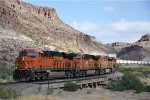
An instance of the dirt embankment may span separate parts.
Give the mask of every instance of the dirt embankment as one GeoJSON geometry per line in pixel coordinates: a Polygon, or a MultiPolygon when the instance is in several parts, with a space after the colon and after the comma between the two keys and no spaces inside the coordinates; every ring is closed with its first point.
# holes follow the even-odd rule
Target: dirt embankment
{"type": "Polygon", "coordinates": [[[99,88],[91,89],[87,88],[82,90],[79,90],[75,92],[65,92],[62,90],[55,90],[53,94],[48,96],[46,95],[37,94],[28,96],[21,97],[20,99],[23,100],[34,100],[32,99],[41,100],[47,100],[45,99],[52,100],[149,100],[150,96],[150,93],[146,92],[141,93],[137,94],[136,94],[132,91],[126,91],[120,92],[112,91],[105,89],[101,88],[103,87],[97,87],[99,88]]]}

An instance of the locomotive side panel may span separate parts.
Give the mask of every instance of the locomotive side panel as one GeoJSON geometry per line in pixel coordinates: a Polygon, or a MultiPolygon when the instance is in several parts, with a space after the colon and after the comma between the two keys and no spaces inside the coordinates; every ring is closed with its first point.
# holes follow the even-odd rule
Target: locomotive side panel
{"type": "Polygon", "coordinates": [[[100,60],[99,63],[100,61],[101,69],[105,69],[108,68],[108,60],[100,60]]]}

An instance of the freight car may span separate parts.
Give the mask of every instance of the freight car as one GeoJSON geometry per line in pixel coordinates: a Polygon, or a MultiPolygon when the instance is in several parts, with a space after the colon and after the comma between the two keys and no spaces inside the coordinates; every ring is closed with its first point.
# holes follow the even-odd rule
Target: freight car
{"type": "Polygon", "coordinates": [[[25,49],[26,50],[22,50],[19,52],[19,56],[16,58],[15,63],[16,67],[13,73],[13,76],[14,80],[19,81],[39,80],[43,79],[47,79],[53,77],[53,78],[60,77],[77,77],[89,75],[89,74],[98,75],[109,73],[111,73],[116,70],[116,59],[112,57],[104,56],[100,56],[85,54],[72,53],[64,52],[46,51],[37,50],[25,49]]]}

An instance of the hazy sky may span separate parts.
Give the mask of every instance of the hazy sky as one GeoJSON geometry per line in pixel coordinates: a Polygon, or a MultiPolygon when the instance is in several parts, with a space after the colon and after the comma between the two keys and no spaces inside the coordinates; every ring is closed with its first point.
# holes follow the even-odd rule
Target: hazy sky
{"type": "Polygon", "coordinates": [[[62,20],[66,23],[84,33],[94,36],[100,41],[104,43],[109,43],[118,41],[119,42],[134,42],[138,40],[143,34],[150,33],[150,1],[145,1],[141,0],[141,1],[120,0],[116,1],[117,0],[105,0],[107,1],[99,0],[23,0],[25,1],[32,4],[43,6],[52,7],[56,9],[57,13],[61,20],[62,20]]]}

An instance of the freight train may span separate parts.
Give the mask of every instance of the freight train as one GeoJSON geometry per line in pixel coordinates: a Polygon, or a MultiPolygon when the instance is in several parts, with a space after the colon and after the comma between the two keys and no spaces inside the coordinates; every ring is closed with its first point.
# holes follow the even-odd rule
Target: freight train
{"type": "Polygon", "coordinates": [[[100,75],[108,73],[111,73],[115,71],[117,66],[116,63],[116,59],[112,57],[95,55],[84,54],[74,53],[65,52],[47,51],[38,50],[28,49],[24,49],[26,50],[22,50],[19,52],[19,56],[15,59],[15,65],[16,67],[13,73],[13,76],[14,80],[19,81],[24,81],[37,80],[48,79],[52,77],[54,78],[61,77],[78,77],[90,75],[100,75]]]}

